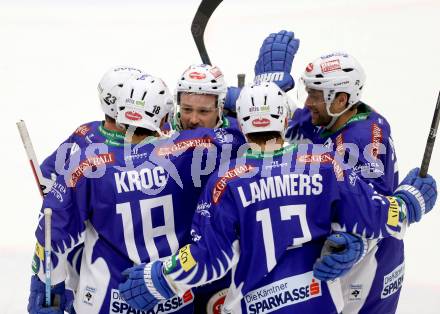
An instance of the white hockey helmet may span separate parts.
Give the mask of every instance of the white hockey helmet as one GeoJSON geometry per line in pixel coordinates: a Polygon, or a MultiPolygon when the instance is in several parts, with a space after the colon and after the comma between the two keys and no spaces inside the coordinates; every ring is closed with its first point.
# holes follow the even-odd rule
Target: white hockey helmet
{"type": "Polygon", "coordinates": [[[175,111],[177,124],[181,127],[180,122],[180,95],[185,92],[187,93],[215,95],[217,98],[217,106],[219,117],[219,122],[216,128],[222,125],[223,109],[227,91],[227,86],[222,71],[216,66],[204,64],[199,65],[195,64],[187,68],[181,76],[177,83],[177,86],[175,92],[175,101],[177,107],[175,111]]]}
{"type": "Polygon", "coordinates": [[[283,137],[286,129],[286,124],[287,120],[290,116],[289,101],[286,94],[273,82],[263,82],[260,84],[255,84],[249,85],[243,88],[236,103],[238,121],[244,134],[273,131],[279,132],[283,137]]]}
{"type": "Polygon", "coordinates": [[[115,104],[119,96],[120,91],[126,81],[131,78],[137,78],[145,74],[140,70],[132,67],[120,66],[116,66],[118,67],[113,67],[106,72],[101,79],[98,85],[98,91],[102,109],[104,113],[114,119],[116,118],[117,109],[115,104]]]}
{"type": "Polygon", "coordinates": [[[160,78],[151,76],[144,76],[137,79],[132,78],[126,81],[120,93],[120,96],[117,102],[117,110],[118,112],[116,120],[118,124],[126,124],[154,131],[160,132],[160,125],[161,121],[166,115],[172,111],[173,105],[173,98],[166,85],[160,78]]]}
{"type": "Polygon", "coordinates": [[[359,102],[361,97],[362,91],[366,78],[363,68],[355,58],[344,52],[334,52],[321,57],[308,64],[301,79],[307,89],[311,89],[323,91],[327,114],[332,117],[332,121],[325,127],[330,128],[336,122],[337,118],[359,102]],[[346,109],[339,113],[331,113],[330,107],[335,98],[336,94],[342,92],[350,95],[346,109]]]}

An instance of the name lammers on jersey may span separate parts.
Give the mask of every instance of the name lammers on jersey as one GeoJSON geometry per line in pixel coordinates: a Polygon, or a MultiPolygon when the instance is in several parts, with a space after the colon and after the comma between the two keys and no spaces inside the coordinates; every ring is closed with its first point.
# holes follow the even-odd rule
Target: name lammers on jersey
{"type": "Polygon", "coordinates": [[[251,204],[268,199],[277,198],[287,196],[310,195],[318,195],[322,193],[323,189],[322,178],[322,174],[312,174],[314,175],[290,173],[290,174],[261,178],[260,180],[249,183],[247,191],[241,186],[238,187],[238,191],[244,208],[251,204]]]}
{"type": "Polygon", "coordinates": [[[163,167],[157,166],[158,167],[151,168],[135,169],[127,171],[117,172],[114,173],[115,182],[118,193],[138,191],[145,191],[146,189],[157,188],[161,187],[166,185],[168,178],[167,174],[163,167]]]}

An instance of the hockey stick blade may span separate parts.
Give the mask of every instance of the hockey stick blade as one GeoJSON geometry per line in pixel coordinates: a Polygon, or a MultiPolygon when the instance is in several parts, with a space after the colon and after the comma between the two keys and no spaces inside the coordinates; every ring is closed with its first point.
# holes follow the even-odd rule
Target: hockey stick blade
{"type": "Polygon", "coordinates": [[[440,91],[439,93],[433,117],[430,130],[425,148],[424,155],[422,161],[421,168],[419,174],[420,177],[426,177],[428,170],[435,141],[437,130],[438,129],[440,114],[439,116],[440,106],[440,91]]]}
{"type": "Polygon", "coordinates": [[[191,32],[197,47],[199,53],[203,63],[211,65],[211,62],[206,49],[204,41],[204,35],[207,24],[212,14],[218,6],[223,0],[202,0],[202,1],[195,15],[191,25],[191,32]]]}

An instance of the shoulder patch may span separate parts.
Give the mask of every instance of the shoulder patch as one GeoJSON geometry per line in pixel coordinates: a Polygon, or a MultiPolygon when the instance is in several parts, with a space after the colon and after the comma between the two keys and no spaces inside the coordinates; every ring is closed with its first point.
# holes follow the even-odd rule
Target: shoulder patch
{"type": "Polygon", "coordinates": [[[221,177],[217,180],[214,186],[212,194],[213,201],[214,205],[218,203],[226,188],[227,184],[227,182],[245,173],[247,173],[253,170],[255,168],[251,165],[244,164],[246,165],[239,166],[228,171],[221,177]]]}
{"type": "Polygon", "coordinates": [[[158,148],[157,153],[157,155],[161,156],[165,156],[178,152],[196,148],[196,147],[200,147],[209,148],[213,145],[212,143],[212,139],[208,137],[203,137],[201,138],[197,138],[184,140],[176,142],[172,145],[168,145],[164,146],[158,148]]]}
{"type": "Polygon", "coordinates": [[[85,124],[86,125],[82,125],[75,130],[74,133],[76,135],[84,137],[91,129],[91,127],[89,125],[85,124]]]}
{"type": "Polygon", "coordinates": [[[106,164],[111,164],[115,162],[113,153],[107,153],[103,154],[98,154],[98,155],[94,157],[90,157],[80,162],[79,164],[71,174],[69,180],[69,186],[71,187],[75,187],[78,181],[84,176],[84,172],[88,169],[106,164]]]}

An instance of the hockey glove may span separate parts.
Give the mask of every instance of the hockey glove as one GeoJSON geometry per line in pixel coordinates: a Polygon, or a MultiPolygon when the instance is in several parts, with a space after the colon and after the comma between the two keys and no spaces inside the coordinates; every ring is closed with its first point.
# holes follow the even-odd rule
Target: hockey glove
{"type": "Polygon", "coordinates": [[[31,278],[31,283],[29,301],[27,309],[29,313],[34,314],[63,314],[66,307],[65,284],[62,282],[56,285],[51,288],[51,293],[53,305],[50,307],[45,307],[45,284],[39,279],[37,275],[33,275],[31,278]]]}
{"type": "Polygon", "coordinates": [[[406,214],[408,223],[411,223],[420,221],[423,215],[431,211],[435,204],[437,196],[437,191],[436,182],[434,178],[428,174],[424,179],[418,175],[420,170],[419,168],[413,168],[407,175],[395,191],[394,196],[400,198],[405,203],[407,211],[406,214]]]}
{"type": "Polygon", "coordinates": [[[349,271],[355,263],[359,261],[364,256],[364,242],[362,238],[345,232],[336,232],[329,236],[325,242],[322,251],[321,256],[315,263],[313,268],[314,276],[318,279],[325,281],[331,280],[340,277],[349,271]]]}
{"type": "Polygon", "coordinates": [[[147,264],[143,263],[134,267],[125,270],[122,274],[127,277],[127,280],[119,285],[118,288],[123,299],[131,306],[138,309],[149,311],[160,301],[168,299],[174,296],[175,294],[171,289],[166,280],[163,273],[162,268],[163,263],[160,261],[155,261],[147,264]]]}
{"type": "Polygon", "coordinates": [[[299,47],[299,39],[294,38],[294,33],[283,30],[279,32],[270,34],[264,41],[260,49],[259,55],[254,68],[255,74],[254,82],[257,83],[267,81],[274,81],[282,90],[286,92],[290,90],[294,87],[295,83],[293,78],[290,74],[294,57],[299,47]]]}

